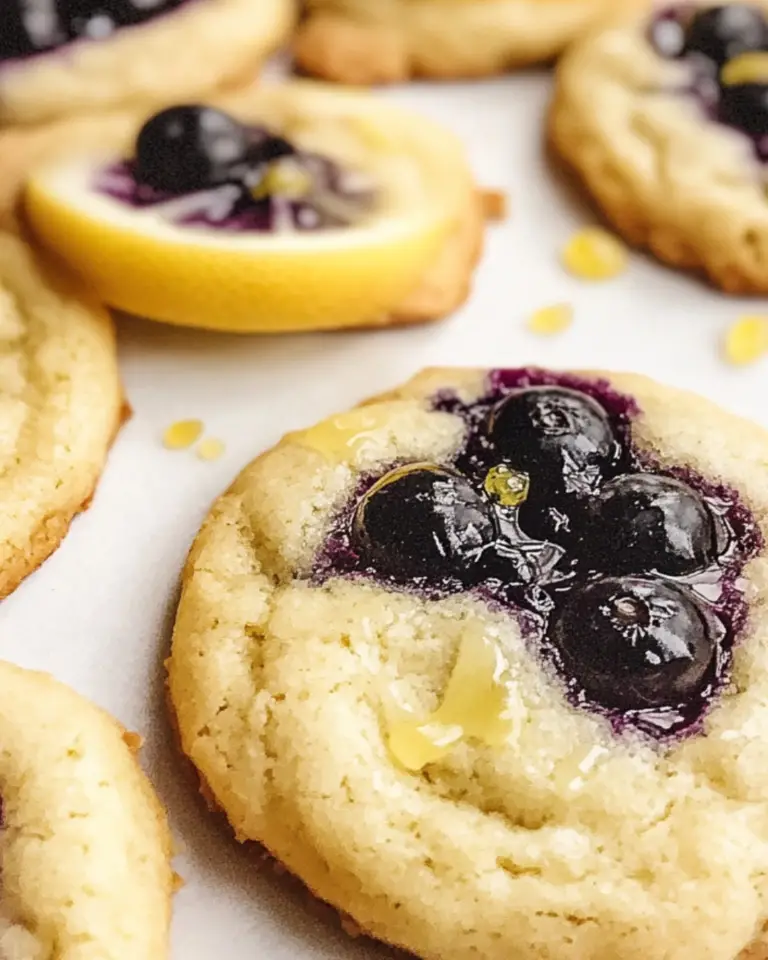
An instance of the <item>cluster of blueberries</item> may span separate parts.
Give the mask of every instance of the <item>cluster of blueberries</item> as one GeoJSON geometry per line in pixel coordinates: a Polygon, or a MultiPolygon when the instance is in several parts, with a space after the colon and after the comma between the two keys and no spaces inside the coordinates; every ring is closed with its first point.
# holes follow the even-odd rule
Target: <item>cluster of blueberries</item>
{"type": "MultiPolygon", "coordinates": [[[[694,86],[713,118],[741,130],[756,140],[768,135],[768,69],[760,82],[728,82],[727,65],[744,53],[768,52],[768,21],[762,9],[756,5],[739,3],[698,9],[692,4],[679,4],[664,11],[655,18],[651,28],[651,42],[663,57],[688,60],[694,67],[694,86]]],[[[766,145],[758,142],[759,155],[766,155],[766,145]]]]}
{"type": "Polygon", "coordinates": [[[716,582],[722,590],[733,564],[742,565],[749,550],[728,522],[726,509],[686,481],[643,469],[600,402],[574,388],[555,385],[539,385],[512,390],[483,414],[465,451],[451,468],[425,463],[396,466],[356,498],[352,517],[345,521],[350,549],[364,575],[440,595],[502,583],[513,605],[527,603],[531,584],[544,589],[549,603],[536,605],[541,627],[559,670],[578,700],[611,711],[653,713],[655,727],[678,730],[698,719],[721,676],[733,628],[733,618],[693,590],[697,578],[716,582]]]}
{"type": "Polygon", "coordinates": [[[186,0],[2,0],[2,27],[0,31],[0,61],[25,57],[54,49],[79,39],[102,39],[119,28],[140,24],[181,5],[186,0]]]}

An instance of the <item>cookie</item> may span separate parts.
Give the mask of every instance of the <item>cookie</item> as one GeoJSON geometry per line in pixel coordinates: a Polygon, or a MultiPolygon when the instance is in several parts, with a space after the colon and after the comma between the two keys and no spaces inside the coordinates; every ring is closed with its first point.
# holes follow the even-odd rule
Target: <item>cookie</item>
{"type": "MultiPolygon", "coordinates": [[[[293,48],[299,68],[318,77],[349,84],[399,83],[412,77],[469,78],[499,73],[517,67],[549,61],[558,55],[578,34],[616,11],[614,0],[454,0],[375,0],[309,0],[293,48]]],[[[636,6],[644,0],[620,0],[619,7],[636,6]]]]}
{"type": "Polygon", "coordinates": [[[636,375],[586,372],[439,369],[426,371],[392,393],[283,439],[250,465],[211,509],[187,560],[168,670],[170,695],[185,751],[241,841],[260,841],[319,897],[350,916],[362,931],[430,960],[541,960],[732,960],[749,948],[759,957],[768,909],[768,650],[767,433],[696,396],[636,375]]]}
{"type": "Polygon", "coordinates": [[[0,234],[0,495],[0,597],[5,597],[55,550],[64,537],[74,516],[88,505],[112,441],[125,413],[118,371],[114,333],[110,317],[69,278],[42,262],[18,238],[0,234]]]}
{"type": "Polygon", "coordinates": [[[287,38],[294,24],[295,0],[154,0],[150,3],[133,0],[115,0],[106,6],[96,0],[78,3],[75,9],[59,0],[52,0],[52,11],[36,16],[22,0],[8,0],[0,43],[0,124],[36,124],[76,113],[91,112],[122,105],[143,103],[158,104],[197,96],[220,85],[254,73],[262,61],[287,38]]]}
{"type": "Polygon", "coordinates": [[[584,40],[560,63],[548,130],[556,152],[574,172],[611,222],[626,239],[673,266],[701,271],[726,292],[768,292],[768,223],[764,187],[764,147],[768,126],[766,54],[754,51],[768,49],[767,5],[732,4],[713,9],[684,4],[661,11],[653,18],[630,18],[584,40]]]}
{"type": "Polygon", "coordinates": [[[171,892],[176,882],[170,866],[171,840],[164,811],[135,758],[136,735],[126,733],[111,717],[50,676],[0,662],[0,729],[4,746],[0,758],[2,901],[0,905],[0,955],[21,960],[159,960],[167,955],[171,892]]]}
{"type": "Polygon", "coordinates": [[[64,125],[59,133],[0,135],[0,178],[10,202],[26,174],[25,215],[37,239],[84,276],[103,301],[126,312],[178,324],[238,331],[271,332],[416,322],[442,318],[465,300],[482,242],[485,213],[460,140],[442,126],[371,95],[305,81],[243,90],[203,104],[171,107],[157,114],[122,114],[64,125]]]}

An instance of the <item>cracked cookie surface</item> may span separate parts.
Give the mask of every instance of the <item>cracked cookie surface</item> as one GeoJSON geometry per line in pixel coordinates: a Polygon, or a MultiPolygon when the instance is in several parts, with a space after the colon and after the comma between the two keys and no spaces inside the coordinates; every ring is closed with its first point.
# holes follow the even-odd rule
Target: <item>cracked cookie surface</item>
{"type": "MultiPolygon", "coordinates": [[[[320,897],[351,916],[364,931],[430,960],[468,960],[472,957],[571,960],[729,960],[762,956],[761,929],[768,913],[768,781],[764,773],[768,759],[768,563],[760,548],[740,574],[750,615],[739,633],[727,682],[699,726],[682,738],[660,741],[617,731],[605,717],[569,700],[533,651],[523,623],[503,605],[472,589],[430,592],[362,576],[316,571],[347,503],[394,465],[433,463],[452,469],[466,442],[467,422],[440,399],[450,395],[471,406],[487,394],[488,370],[428,370],[392,393],[286,438],[251,464],[212,508],[187,561],[169,668],[170,691],[184,749],[241,840],[260,841],[320,897]],[[497,646],[506,662],[509,728],[464,739],[426,763],[403,764],[404,752],[393,756],[391,731],[397,718],[438,716],[464,650],[479,650],[485,642],[497,646]]],[[[630,432],[637,454],[735,491],[762,534],[768,533],[767,436],[761,430],[700,398],[631,374],[580,373],[581,381],[600,382],[636,401],[630,432]]],[[[477,504],[458,527],[447,525],[441,550],[474,549],[486,539],[488,524],[477,504]]],[[[438,498],[437,518],[464,496],[460,486],[438,498]]],[[[496,471],[484,488],[521,496],[496,471]]],[[[596,427],[593,450],[603,459],[610,454],[596,427]]]]}
{"type": "Polygon", "coordinates": [[[261,64],[289,35],[295,19],[294,0],[189,0],[181,7],[134,26],[120,28],[103,40],[79,39],[63,48],[16,60],[0,61],[0,125],[36,124],[71,115],[136,104],[158,105],[195,97],[230,82],[253,77],[261,64]]]}
{"type": "Polygon", "coordinates": [[[0,792],[3,812],[0,840],[2,887],[0,910],[0,956],[7,960],[158,960],[166,956],[171,896],[175,881],[170,865],[171,841],[164,813],[134,754],[136,737],[126,733],[111,717],[51,677],[0,662],[0,792]]]}
{"type": "MultiPolygon", "coordinates": [[[[311,74],[349,84],[397,83],[417,76],[443,78],[475,77],[505,72],[509,69],[551,60],[582,32],[616,11],[613,0],[449,0],[308,0],[306,17],[299,29],[294,47],[299,66],[311,74]]],[[[620,0],[619,6],[637,6],[645,0],[620,0]]]]}
{"type": "MultiPolygon", "coordinates": [[[[765,293],[768,289],[768,202],[765,191],[764,164],[756,157],[752,138],[731,126],[711,119],[693,88],[690,63],[684,59],[661,57],[649,40],[649,18],[637,16],[615,24],[577,44],[560,63],[549,119],[549,137],[558,155],[573,170],[610,221],[629,242],[649,249],[660,259],[676,267],[701,271],[727,293],[765,293]]],[[[765,3],[756,6],[768,13],[765,3]]]]}
{"type": "Polygon", "coordinates": [[[53,552],[66,534],[73,517],[87,506],[103,467],[107,452],[123,417],[123,397],[117,367],[116,347],[111,319],[101,307],[91,301],[73,281],[44,265],[19,239],[0,234],[0,487],[0,502],[4,506],[0,523],[0,596],[6,596],[53,552]]]}

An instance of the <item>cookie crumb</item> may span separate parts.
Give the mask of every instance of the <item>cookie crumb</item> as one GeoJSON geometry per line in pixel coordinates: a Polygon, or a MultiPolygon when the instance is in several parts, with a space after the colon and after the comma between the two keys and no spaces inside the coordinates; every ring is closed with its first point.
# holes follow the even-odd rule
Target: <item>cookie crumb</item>
{"type": "Polygon", "coordinates": [[[726,360],[733,365],[745,365],[755,362],[768,352],[768,315],[745,315],[732,324],[726,334],[724,345],[724,352],[726,360]]]}
{"type": "Polygon", "coordinates": [[[487,189],[482,192],[481,196],[484,213],[487,220],[495,222],[501,222],[507,219],[509,210],[508,196],[504,191],[487,189]]]}
{"type": "Polygon", "coordinates": [[[197,448],[197,455],[201,460],[208,461],[213,461],[220,458],[225,451],[225,444],[220,440],[216,438],[209,438],[202,441],[197,448]]]}
{"type": "Polygon", "coordinates": [[[186,449],[194,444],[196,440],[200,437],[203,431],[203,423],[199,420],[185,420],[173,423],[166,430],[163,436],[163,443],[166,448],[172,450],[186,449]]]}
{"type": "Polygon", "coordinates": [[[138,733],[130,731],[125,731],[123,734],[123,741],[131,752],[135,754],[141,750],[145,739],[138,733]]]}
{"type": "Polygon", "coordinates": [[[628,251],[626,245],[615,235],[599,227],[586,227],[573,235],[564,248],[562,254],[562,263],[567,271],[578,278],[591,281],[601,281],[614,278],[626,270],[628,263],[628,251]]]}
{"type": "Polygon", "coordinates": [[[538,335],[549,336],[561,333],[568,329],[572,325],[574,313],[573,308],[569,303],[560,303],[544,307],[537,310],[528,318],[527,327],[530,332],[538,335]]]}

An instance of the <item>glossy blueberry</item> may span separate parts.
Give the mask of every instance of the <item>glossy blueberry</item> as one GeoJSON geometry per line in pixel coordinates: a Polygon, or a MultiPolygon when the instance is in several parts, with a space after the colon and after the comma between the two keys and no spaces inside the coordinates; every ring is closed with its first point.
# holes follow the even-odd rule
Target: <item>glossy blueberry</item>
{"type": "Polygon", "coordinates": [[[717,533],[712,513],[702,498],[687,484],[669,477],[646,473],[620,476],[609,482],[589,504],[589,513],[587,539],[595,566],[599,569],[613,573],[648,573],[652,571],[670,575],[686,575],[705,568],[715,561],[717,553],[717,533]]]}
{"type": "Polygon", "coordinates": [[[711,7],[697,12],[690,21],[686,34],[685,53],[699,53],[719,66],[743,52],[768,49],[768,24],[760,8],[754,4],[734,4],[711,7]]]}
{"type": "Polygon", "coordinates": [[[768,85],[757,83],[748,83],[733,85],[722,85],[718,116],[721,121],[744,131],[752,136],[758,137],[768,134],[768,85]]]}
{"type": "Polygon", "coordinates": [[[717,623],[703,609],[690,591],[668,583],[644,578],[627,577],[602,579],[575,589],[552,617],[549,634],[561,661],[566,680],[591,701],[601,706],[625,711],[681,705],[701,692],[711,675],[715,663],[717,623]]]}
{"type": "Polygon", "coordinates": [[[233,167],[244,160],[247,150],[247,133],[242,125],[222,111],[204,106],[179,106],[164,110],[147,121],[139,133],[136,144],[134,174],[137,182],[167,193],[180,194],[210,188],[227,180],[233,167]]]}
{"type": "Polygon", "coordinates": [[[357,505],[352,527],[352,543],[366,564],[385,576],[404,582],[416,578],[429,577],[432,581],[444,577],[470,581],[484,550],[495,540],[497,530],[491,506],[474,489],[467,479],[453,472],[428,464],[417,464],[390,471],[369,490],[357,505]]]}
{"type": "Polygon", "coordinates": [[[286,156],[291,156],[297,153],[295,146],[281,136],[266,133],[257,138],[247,147],[246,160],[249,164],[256,165],[268,163],[286,156]]]}
{"type": "Polygon", "coordinates": [[[65,25],[60,16],[55,0],[32,0],[26,3],[21,0],[7,0],[3,5],[0,22],[0,61],[22,57],[54,48],[66,42],[68,38],[65,25]]]}
{"type": "Polygon", "coordinates": [[[597,489],[618,459],[619,448],[606,412],[598,403],[586,395],[575,390],[556,386],[538,386],[513,392],[495,407],[490,417],[489,434],[494,447],[511,467],[530,474],[531,500],[541,502],[545,495],[551,500],[561,495],[588,495],[597,489]]]}

